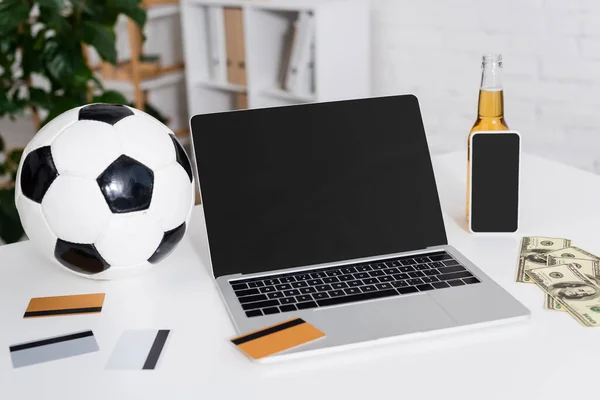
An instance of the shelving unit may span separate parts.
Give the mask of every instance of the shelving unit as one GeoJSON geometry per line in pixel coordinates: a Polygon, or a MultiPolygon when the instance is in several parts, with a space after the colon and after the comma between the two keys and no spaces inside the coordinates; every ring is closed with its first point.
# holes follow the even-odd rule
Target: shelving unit
{"type": "MultiPolygon", "coordinates": [[[[269,1],[247,0],[181,0],[181,19],[186,67],[185,71],[188,114],[192,115],[240,109],[239,96],[245,94],[248,108],[255,108],[365,97],[370,96],[370,49],[369,0],[273,0],[269,1]],[[221,9],[224,15],[228,9],[240,9],[243,17],[242,30],[246,85],[231,83],[229,78],[213,74],[214,42],[214,9],[221,9]],[[311,12],[314,19],[311,83],[308,90],[292,91],[284,89],[280,77],[290,39],[290,31],[301,12],[311,12]]],[[[227,31],[221,27],[218,32],[226,37],[220,39],[222,43],[227,43],[227,31]]]]}

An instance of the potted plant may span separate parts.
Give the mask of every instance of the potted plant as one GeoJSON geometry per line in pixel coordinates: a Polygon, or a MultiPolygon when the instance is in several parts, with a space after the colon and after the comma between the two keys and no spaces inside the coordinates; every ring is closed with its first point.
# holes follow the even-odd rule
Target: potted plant
{"type": "MultiPolygon", "coordinates": [[[[127,104],[125,97],[116,91],[106,90],[86,60],[86,46],[94,48],[102,60],[117,65],[115,26],[120,15],[126,15],[143,29],[146,22],[146,12],[141,6],[142,0],[1,0],[0,5],[0,118],[8,117],[12,119],[27,114],[32,117],[36,131],[59,114],[74,107],[94,102],[127,104]]],[[[0,238],[5,242],[13,242],[22,238],[23,232],[14,203],[14,181],[22,149],[7,151],[0,137],[0,238]]]]}

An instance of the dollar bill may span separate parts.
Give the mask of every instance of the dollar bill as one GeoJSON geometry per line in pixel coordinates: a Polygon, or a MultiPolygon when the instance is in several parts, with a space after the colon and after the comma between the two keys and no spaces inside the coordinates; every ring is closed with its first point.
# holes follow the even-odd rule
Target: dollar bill
{"type": "MultiPolygon", "coordinates": [[[[566,264],[570,263],[579,269],[579,271],[593,281],[596,285],[600,287],[600,276],[595,275],[596,271],[600,271],[600,260],[584,259],[565,257],[558,257],[548,254],[547,259],[547,265],[550,266],[566,264]]],[[[564,311],[560,303],[556,302],[552,296],[546,294],[545,303],[545,308],[547,309],[559,311],[564,311]]],[[[553,253],[559,253],[563,251],[560,250],[553,253]]]]}
{"type": "Polygon", "coordinates": [[[545,302],[544,306],[546,310],[547,309],[555,311],[559,311],[563,312],[565,311],[560,304],[554,300],[554,298],[547,294],[545,294],[545,302]]]}
{"type": "MultiPolygon", "coordinates": [[[[524,272],[545,292],[550,295],[557,302],[572,316],[583,325],[587,327],[600,326],[600,288],[573,264],[562,264],[558,265],[530,269],[524,272]]],[[[600,270],[596,269],[592,276],[600,276],[600,270]]]]}
{"type": "Polygon", "coordinates": [[[524,272],[529,269],[546,266],[547,256],[546,258],[547,253],[571,246],[571,240],[562,238],[542,237],[533,236],[531,237],[523,237],[521,240],[519,257],[516,278],[516,282],[531,283],[529,278],[524,272]]]}
{"type": "Polygon", "coordinates": [[[548,257],[552,256],[553,257],[563,258],[596,260],[600,260],[600,258],[597,256],[584,250],[574,246],[570,246],[564,248],[548,252],[547,255],[548,257]]]}

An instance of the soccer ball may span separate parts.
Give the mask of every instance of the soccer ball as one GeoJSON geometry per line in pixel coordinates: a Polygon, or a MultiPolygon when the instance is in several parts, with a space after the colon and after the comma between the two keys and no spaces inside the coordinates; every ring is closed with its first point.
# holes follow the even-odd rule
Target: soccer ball
{"type": "Polygon", "coordinates": [[[161,261],[171,253],[184,236],[194,202],[194,180],[189,159],[183,148],[168,127],[146,113],[127,106],[97,103],[70,109],[52,120],[37,133],[25,148],[17,173],[15,197],[16,205],[25,233],[38,249],[57,264],[80,276],[96,279],[113,279],[138,273],[161,261]]]}

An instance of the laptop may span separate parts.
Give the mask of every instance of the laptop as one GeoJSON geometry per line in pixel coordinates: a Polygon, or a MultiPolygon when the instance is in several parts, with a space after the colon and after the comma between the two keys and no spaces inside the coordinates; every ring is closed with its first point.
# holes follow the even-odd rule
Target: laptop
{"type": "Polygon", "coordinates": [[[295,318],[302,318],[327,334],[325,338],[293,348],[262,360],[273,361],[393,340],[509,322],[528,318],[530,311],[448,243],[434,174],[418,101],[414,95],[399,95],[212,113],[192,116],[191,122],[192,140],[212,268],[217,287],[238,333],[242,334],[295,318]]]}

